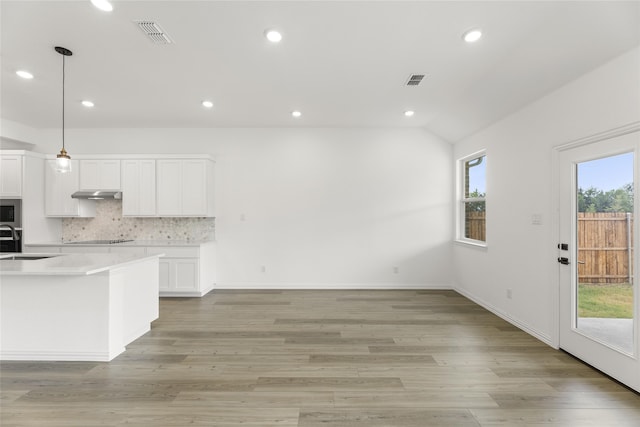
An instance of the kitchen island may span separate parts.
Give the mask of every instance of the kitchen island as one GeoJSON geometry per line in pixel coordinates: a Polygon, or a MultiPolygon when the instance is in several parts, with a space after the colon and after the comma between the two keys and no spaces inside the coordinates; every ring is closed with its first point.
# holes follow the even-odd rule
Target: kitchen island
{"type": "Polygon", "coordinates": [[[112,253],[106,254],[91,253],[81,254],[0,254],[0,360],[110,361],[124,351],[126,345],[150,330],[151,322],[159,317],[159,254],[141,256],[133,254],[112,253]]]}
{"type": "Polygon", "coordinates": [[[24,244],[23,252],[92,253],[126,253],[142,255],[164,254],[159,262],[160,276],[160,297],[202,297],[214,288],[216,280],[216,247],[215,241],[207,240],[136,240],[130,241],[98,244],[94,241],[54,242],[43,242],[24,244]]]}

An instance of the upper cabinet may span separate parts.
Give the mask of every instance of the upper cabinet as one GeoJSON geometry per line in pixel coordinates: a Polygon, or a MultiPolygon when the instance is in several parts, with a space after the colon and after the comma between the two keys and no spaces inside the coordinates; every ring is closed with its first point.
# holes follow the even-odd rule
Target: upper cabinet
{"type": "Polygon", "coordinates": [[[214,161],[209,155],[152,155],[148,156],[126,155],[116,159],[114,155],[91,155],[91,159],[78,156],[72,160],[72,172],[68,174],[57,173],[52,169],[55,159],[48,157],[46,170],[46,216],[95,216],[96,203],[92,200],[72,199],[70,195],[79,190],[122,190],[122,215],[126,217],[214,217],[214,161]]]}
{"type": "Polygon", "coordinates": [[[2,155],[0,158],[0,197],[11,198],[18,198],[22,197],[22,156],[18,155],[2,155]]]}
{"type": "Polygon", "coordinates": [[[157,212],[156,207],[156,160],[122,160],[122,210],[123,216],[156,216],[157,212]]]}
{"type": "Polygon", "coordinates": [[[211,159],[163,159],[157,160],[157,216],[183,216],[214,217],[213,189],[214,183],[213,171],[214,163],[211,159]]]}
{"type": "Polygon", "coordinates": [[[80,160],[80,173],[79,184],[81,190],[121,190],[121,161],[111,159],[105,160],[101,159],[95,160],[80,160]]]}
{"type": "Polygon", "coordinates": [[[56,160],[47,160],[45,167],[45,211],[47,216],[54,217],[91,217],[95,216],[95,201],[72,199],[70,195],[79,190],[80,177],[78,160],[71,160],[72,171],[68,173],[60,173],[54,170],[56,160]]]}

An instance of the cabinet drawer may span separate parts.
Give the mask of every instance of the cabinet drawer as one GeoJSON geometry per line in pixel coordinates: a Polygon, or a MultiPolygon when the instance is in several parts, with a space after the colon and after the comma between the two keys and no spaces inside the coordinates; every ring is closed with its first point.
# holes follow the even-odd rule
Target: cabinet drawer
{"type": "Polygon", "coordinates": [[[59,249],[63,253],[108,253],[110,248],[103,246],[79,246],[72,245],[68,246],[64,246],[59,249]]]}
{"type": "Polygon", "coordinates": [[[168,258],[194,258],[199,257],[199,247],[177,247],[155,246],[147,247],[147,254],[151,255],[156,254],[164,254],[168,258]]]}
{"type": "Polygon", "coordinates": [[[109,252],[112,253],[135,254],[136,255],[145,255],[146,253],[146,248],[144,247],[109,247],[109,252]]]}
{"type": "Polygon", "coordinates": [[[60,247],[54,246],[39,246],[23,245],[23,249],[22,247],[24,253],[60,253],[60,247]]]}

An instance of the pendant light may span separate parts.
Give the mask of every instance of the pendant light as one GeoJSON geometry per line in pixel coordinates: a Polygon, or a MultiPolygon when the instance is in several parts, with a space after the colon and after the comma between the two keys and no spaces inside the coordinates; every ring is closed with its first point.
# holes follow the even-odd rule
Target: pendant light
{"type": "Polygon", "coordinates": [[[55,46],[55,51],[62,55],[63,60],[62,75],[62,148],[60,152],[56,157],[56,163],[55,170],[60,173],[66,173],[71,172],[71,159],[65,149],[65,57],[73,55],[71,51],[63,47],[55,46]]]}

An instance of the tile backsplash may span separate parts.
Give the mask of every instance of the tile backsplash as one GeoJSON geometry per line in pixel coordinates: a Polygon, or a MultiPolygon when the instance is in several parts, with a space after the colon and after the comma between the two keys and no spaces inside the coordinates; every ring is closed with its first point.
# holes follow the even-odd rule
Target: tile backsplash
{"type": "Polygon", "coordinates": [[[98,200],[96,207],[96,216],[92,218],[64,218],[62,222],[62,236],[64,242],[75,241],[106,239],[163,240],[214,240],[215,222],[214,218],[150,218],[122,217],[122,200],[98,200]]]}

